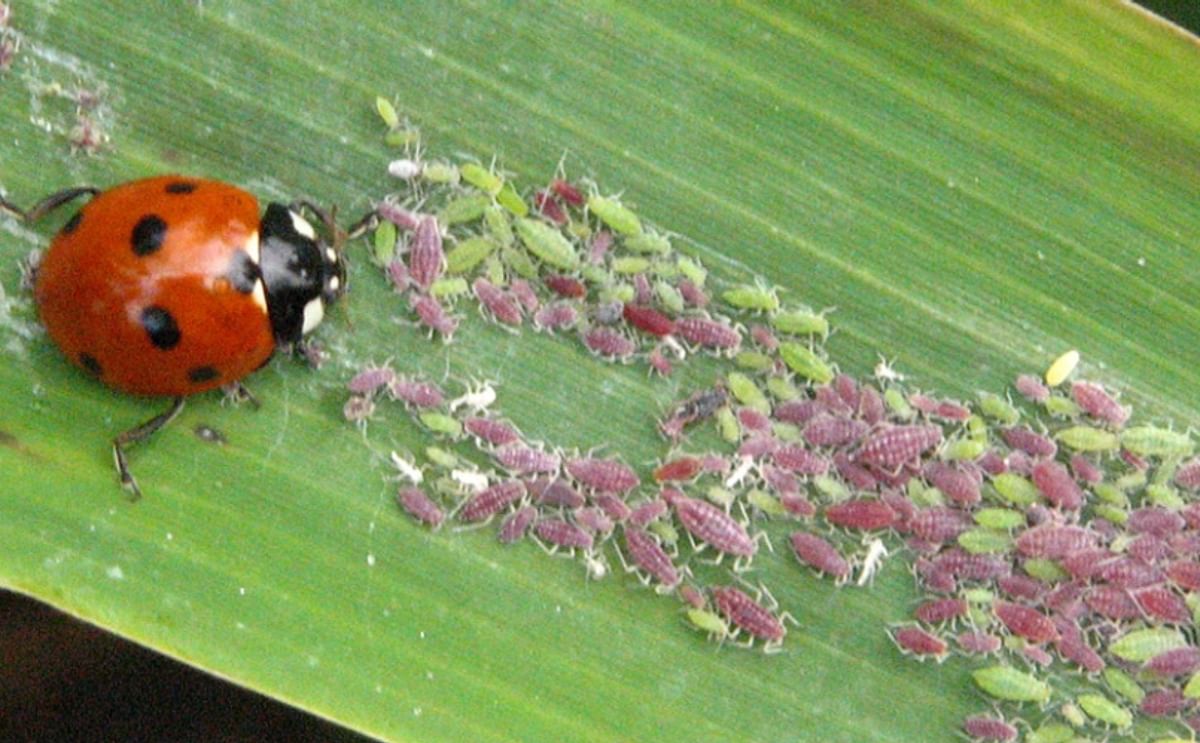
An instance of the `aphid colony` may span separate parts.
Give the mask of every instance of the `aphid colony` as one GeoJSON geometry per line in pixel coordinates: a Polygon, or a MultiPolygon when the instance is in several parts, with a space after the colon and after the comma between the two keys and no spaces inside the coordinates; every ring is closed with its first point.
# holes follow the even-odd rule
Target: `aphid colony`
{"type": "MultiPolygon", "coordinates": [[[[780,526],[798,563],[839,583],[867,583],[889,551],[902,541],[926,599],[888,632],[903,653],[941,661],[953,653],[972,659],[975,684],[998,705],[1025,711],[1037,704],[1026,740],[1063,740],[1090,732],[1130,729],[1136,714],[1175,717],[1199,729],[1200,653],[1188,628],[1200,606],[1200,469],[1190,435],[1157,426],[1130,424],[1131,411],[1098,382],[1070,381],[1079,354],[1065,353],[1044,376],[1022,375],[1015,380],[1017,398],[982,392],[974,403],[940,399],[903,387],[903,377],[882,361],[869,381],[840,373],[822,349],[831,327],[825,314],[785,304],[765,282],[728,287],[709,296],[707,271],[621,202],[559,176],[525,202],[510,180],[475,163],[422,162],[415,158],[390,168],[413,186],[410,202],[381,201],[374,256],[421,326],[448,340],[461,322],[455,302],[473,297],[485,319],[518,332],[528,320],[536,331],[575,334],[589,351],[609,361],[643,360],[662,376],[697,352],[722,359],[723,377],[669,407],[657,423],[669,450],[643,477],[618,458],[563,450],[530,437],[494,410],[495,391],[486,385],[451,400],[435,385],[383,366],[363,369],[351,382],[345,417],[364,424],[383,401],[397,401],[438,440],[419,457],[393,454],[400,506],[427,526],[493,522],[505,544],[534,538],[550,553],[578,556],[591,579],[604,578],[617,563],[644,583],[680,599],[687,622],[716,641],[743,640],[776,651],[785,640],[789,616],[743,571],[780,526]],[[721,451],[688,451],[693,430],[710,425],[726,444],[721,451]],[[706,586],[698,579],[700,560],[729,566],[728,578],[706,586]],[[487,467],[450,452],[442,442],[472,440],[487,467]],[[1092,689],[1074,696],[1063,682],[1065,668],[1082,674],[1092,689]]],[[[1019,728],[991,711],[964,720],[964,732],[978,740],[1015,740],[1019,728]]]]}

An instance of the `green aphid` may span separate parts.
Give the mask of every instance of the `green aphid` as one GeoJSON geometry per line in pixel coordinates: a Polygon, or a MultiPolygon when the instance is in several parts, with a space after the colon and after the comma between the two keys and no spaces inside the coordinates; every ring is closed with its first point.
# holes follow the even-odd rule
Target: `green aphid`
{"type": "Polygon", "coordinates": [[[426,181],[431,183],[449,185],[457,184],[460,180],[460,174],[458,169],[455,165],[442,161],[434,161],[432,162],[425,162],[422,171],[422,178],[426,181]]]}
{"type": "Polygon", "coordinates": [[[575,271],[580,266],[580,259],[574,247],[558,230],[543,222],[519,217],[516,221],[516,231],[525,247],[535,256],[550,266],[569,271],[575,271]]]}
{"type": "Polygon", "coordinates": [[[1103,676],[1109,687],[1115,692],[1133,704],[1140,705],[1146,693],[1134,679],[1120,669],[1114,666],[1107,666],[1103,672],[1103,676]]]}
{"type": "Polygon", "coordinates": [[[1072,703],[1065,703],[1059,707],[1059,713],[1068,723],[1074,727],[1081,727],[1087,723],[1087,718],[1079,706],[1072,703]]]}
{"type": "Polygon", "coordinates": [[[1123,490],[1115,485],[1110,483],[1100,483],[1092,486],[1092,491],[1099,501],[1113,506],[1125,508],[1129,506],[1129,499],[1123,490]]]}
{"type": "Polygon", "coordinates": [[[1085,452],[1105,452],[1117,450],[1119,443],[1116,434],[1106,430],[1089,426],[1078,425],[1064,429],[1055,434],[1055,438],[1066,446],[1076,451],[1085,452]]]}
{"type": "Polygon", "coordinates": [[[679,536],[678,531],[670,522],[664,519],[656,519],[646,525],[646,529],[659,537],[665,546],[670,547],[678,543],[679,536]]]}
{"type": "Polygon", "coordinates": [[[890,387],[883,391],[883,398],[886,406],[893,416],[902,420],[907,420],[913,418],[915,414],[914,410],[911,406],[906,397],[898,388],[890,387]]]}
{"type": "Polygon", "coordinates": [[[745,406],[768,416],[771,410],[771,404],[767,397],[750,377],[740,372],[730,372],[726,378],[726,386],[735,399],[745,406]]]}
{"type": "Polygon", "coordinates": [[[1186,646],[1188,641],[1179,630],[1164,628],[1151,628],[1131,631],[1109,644],[1109,652],[1121,659],[1133,663],[1142,663],[1162,653],[1186,646]]]}
{"type": "Polygon", "coordinates": [[[492,205],[491,198],[485,195],[475,194],[457,198],[445,204],[438,215],[438,222],[443,225],[453,225],[474,222],[482,217],[486,208],[492,205]]]}
{"type": "Polygon", "coordinates": [[[967,436],[972,440],[978,442],[986,447],[989,442],[989,425],[985,419],[978,415],[973,415],[966,421],[966,428],[967,436]]]}
{"type": "Polygon", "coordinates": [[[1048,583],[1057,583],[1069,577],[1069,573],[1054,561],[1046,558],[1029,558],[1023,564],[1023,568],[1028,575],[1038,580],[1048,583]]]}
{"type": "Polygon", "coordinates": [[[1191,454],[1194,449],[1194,443],[1187,433],[1151,426],[1139,426],[1124,430],[1120,435],[1120,445],[1131,452],[1141,456],[1172,457],[1183,457],[1191,454]]]}
{"type": "Polygon", "coordinates": [[[514,242],[512,224],[507,211],[498,205],[491,204],[482,213],[485,233],[501,247],[511,247],[514,242]]]}
{"type": "Polygon", "coordinates": [[[518,217],[526,217],[529,213],[529,206],[516,190],[511,182],[505,182],[495,197],[497,203],[509,212],[518,217]]]}
{"type": "Polygon", "coordinates": [[[654,292],[659,303],[668,313],[677,315],[683,312],[685,308],[685,302],[682,294],[675,286],[664,280],[656,280],[653,285],[654,292]]]}
{"type": "Polygon", "coordinates": [[[812,483],[819,493],[831,501],[839,502],[850,498],[851,492],[847,486],[839,480],[827,475],[820,475],[812,478],[812,483]]]}
{"type": "Polygon", "coordinates": [[[633,285],[625,282],[607,284],[598,292],[598,298],[601,303],[619,302],[622,303],[632,303],[636,297],[636,290],[633,285]]]}
{"type": "Polygon", "coordinates": [[[1020,411],[1006,399],[993,393],[985,392],[980,392],[978,396],[980,410],[986,417],[1008,426],[1014,425],[1020,421],[1020,411]]]}
{"type": "Polygon", "coordinates": [[[704,493],[707,500],[716,505],[724,508],[732,505],[736,497],[734,492],[721,486],[714,485],[709,487],[704,493]]]}
{"type": "Polygon", "coordinates": [[[572,237],[581,242],[586,242],[592,237],[593,233],[592,229],[586,222],[582,221],[572,220],[566,226],[566,232],[572,237]]]}
{"type": "Polygon", "coordinates": [[[1189,680],[1183,690],[1183,694],[1186,698],[1193,699],[1200,698],[1200,672],[1196,672],[1189,680]]]}
{"type": "Polygon", "coordinates": [[[773,368],[774,364],[774,359],[770,356],[764,353],[756,351],[747,350],[737,353],[733,358],[734,364],[739,368],[754,372],[764,372],[773,368]]]}
{"type": "Polygon", "coordinates": [[[612,278],[610,273],[604,267],[599,265],[588,264],[582,266],[580,270],[580,278],[586,283],[594,285],[602,285],[608,283],[612,278]]]}
{"type": "Polygon", "coordinates": [[[1118,477],[1114,482],[1114,486],[1120,490],[1126,492],[1138,490],[1144,487],[1147,482],[1147,476],[1145,472],[1141,470],[1135,470],[1118,477]]]}
{"type": "Polygon", "coordinates": [[[936,488],[928,486],[921,482],[919,478],[911,478],[906,485],[906,494],[913,503],[919,507],[938,507],[945,505],[945,499],[943,493],[936,488]]]}
{"type": "Polygon", "coordinates": [[[735,414],[729,406],[723,406],[716,411],[715,418],[719,434],[723,440],[730,444],[735,444],[739,442],[741,438],[741,426],[735,414]]]}
{"type": "Polygon", "coordinates": [[[994,601],[996,597],[994,592],[988,589],[980,588],[970,588],[963,591],[962,598],[972,604],[985,604],[989,605],[994,601]]]}
{"type": "Polygon", "coordinates": [[[996,665],[974,671],[972,677],[981,690],[991,696],[1005,701],[1046,703],[1049,699],[1051,692],[1049,685],[1032,675],[1004,665],[996,665]]]}
{"type": "Polygon", "coordinates": [[[831,366],[806,346],[793,342],[785,342],[780,344],[779,349],[780,356],[791,370],[797,374],[817,384],[826,384],[832,381],[835,375],[834,371],[831,366]]]}
{"type": "Polygon", "coordinates": [[[746,497],[749,504],[766,515],[772,517],[787,517],[789,513],[779,500],[779,499],[763,490],[757,488],[753,488],[746,493],[746,497]]]}
{"type": "Polygon", "coordinates": [[[1043,724],[1036,730],[1028,732],[1024,739],[1024,743],[1071,743],[1076,740],[1075,731],[1067,724],[1056,722],[1048,722],[1043,724]]]}
{"type": "Polygon", "coordinates": [[[966,618],[971,627],[986,627],[991,623],[992,619],[989,610],[985,608],[981,605],[969,604],[967,610],[966,618]]]}
{"type": "Polygon", "coordinates": [[[387,266],[395,256],[398,233],[395,223],[382,219],[373,234],[373,257],[377,264],[387,266]]]}
{"type": "Polygon", "coordinates": [[[1006,472],[995,476],[992,480],[992,486],[1002,499],[1010,504],[1025,507],[1037,502],[1041,499],[1041,494],[1033,483],[1029,479],[1014,473],[1006,472]]]}
{"type": "Polygon", "coordinates": [[[765,383],[768,393],[778,400],[784,402],[794,400],[800,397],[800,391],[788,377],[777,375],[772,375],[767,378],[765,383]]]}
{"type": "Polygon", "coordinates": [[[476,163],[468,162],[459,166],[460,177],[464,181],[491,196],[495,196],[503,189],[504,182],[502,178],[489,170],[476,163]]]}
{"type": "Polygon", "coordinates": [[[454,469],[458,467],[460,463],[459,458],[453,452],[439,447],[431,446],[425,448],[426,458],[436,466],[443,469],[454,469]]]}
{"type": "Polygon", "coordinates": [[[1193,615],[1193,624],[1200,625],[1200,594],[1189,592],[1184,596],[1185,603],[1193,615]]]}
{"type": "Polygon", "coordinates": [[[1122,525],[1127,522],[1129,515],[1127,511],[1119,507],[1108,504],[1096,504],[1093,509],[1093,515],[1117,525],[1122,525]]]}
{"type": "Polygon", "coordinates": [[[1092,719],[1114,727],[1122,729],[1131,726],[1133,720],[1132,715],[1127,709],[1099,694],[1082,694],[1077,699],[1079,705],[1092,719]]]}
{"type": "Polygon", "coordinates": [[[1153,484],[1146,487],[1144,499],[1147,504],[1174,510],[1180,510],[1188,504],[1175,488],[1160,484],[1153,484]]]}
{"type": "Polygon", "coordinates": [[[507,284],[506,272],[503,262],[496,256],[489,256],[485,261],[483,273],[485,278],[494,285],[499,287],[507,284]]]}
{"type": "Polygon", "coordinates": [[[1079,417],[1081,413],[1080,409],[1076,403],[1071,399],[1060,395],[1052,395],[1044,401],[1043,406],[1050,415],[1058,418],[1075,419],[1079,417]]]}
{"type": "Polygon", "coordinates": [[[432,490],[436,493],[443,496],[454,497],[461,496],[462,491],[460,485],[449,476],[444,476],[435,479],[432,484],[432,490]]]}
{"type": "Polygon", "coordinates": [[[391,101],[378,95],[375,100],[376,109],[379,115],[389,130],[397,129],[400,125],[400,118],[398,113],[391,101]]]}
{"type": "Polygon", "coordinates": [[[763,312],[773,312],[779,309],[780,303],[777,293],[774,289],[760,285],[750,285],[742,284],[723,291],[720,298],[727,304],[738,309],[763,312]]]}
{"type": "Polygon", "coordinates": [[[1022,513],[1011,509],[994,507],[981,509],[973,514],[974,521],[981,526],[989,529],[1008,530],[1024,527],[1026,523],[1026,516],[1022,513]]]}
{"type": "Polygon", "coordinates": [[[612,259],[610,265],[611,270],[615,273],[628,275],[641,274],[647,273],[650,267],[650,261],[644,257],[636,256],[620,256],[612,259]]]}
{"type": "Polygon", "coordinates": [[[518,276],[527,280],[536,280],[539,276],[539,269],[530,256],[525,252],[515,247],[509,247],[500,249],[499,256],[501,261],[518,276]]]}
{"type": "Polygon", "coordinates": [[[771,425],[772,434],[775,438],[784,443],[796,443],[800,442],[803,436],[801,428],[795,424],[784,422],[775,422],[773,421],[771,425]]]}
{"type": "Polygon", "coordinates": [[[719,638],[726,638],[729,634],[729,628],[724,619],[716,613],[702,609],[694,608],[689,608],[686,613],[689,622],[697,629],[719,638]]]}
{"type": "Polygon", "coordinates": [[[997,553],[1007,552],[1012,546],[1012,539],[1010,534],[1004,531],[979,527],[965,531],[958,536],[957,542],[963,549],[972,554],[997,553]]]}
{"type": "Polygon", "coordinates": [[[497,243],[487,237],[479,236],[474,236],[461,241],[446,253],[447,273],[452,274],[460,274],[468,272],[474,269],[492,254],[498,247],[497,243]]]}
{"type": "Polygon", "coordinates": [[[435,411],[425,411],[420,413],[418,417],[421,423],[434,433],[441,434],[451,438],[460,438],[463,432],[462,423],[450,415],[435,411]]]}
{"type": "Polygon", "coordinates": [[[1180,458],[1175,457],[1173,458],[1166,458],[1154,471],[1151,482],[1157,485],[1165,485],[1171,482],[1181,462],[1180,458]]]}
{"type": "Polygon", "coordinates": [[[636,253],[664,255],[670,253],[671,247],[669,239],[665,236],[647,232],[633,235],[623,242],[625,249],[636,253]]]}
{"type": "Polygon", "coordinates": [[[972,461],[980,457],[987,450],[987,441],[973,438],[957,438],[947,441],[943,446],[941,452],[942,458],[948,461],[972,461]]]}
{"type": "Polygon", "coordinates": [[[822,314],[806,309],[797,309],[775,313],[768,318],[769,324],[778,332],[791,335],[814,335],[823,338],[828,336],[830,328],[827,318],[822,314]]]}
{"type": "Polygon", "coordinates": [[[384,141],[387,146],[395,148],[408,147],[418,144],[421,138],[419,129],[411,126],[402,126],[398,128],[388,130],[384,136],[384,141]]]}
{"type": "Polygon", "coordinates": [[[650,273],[654,276],[665,279],[676,279],[679,274],[677,266],[672,262],[667,262],[660,260],[654,260],[650,268],[650,273]]]}
{"type": "Polygon", "coordinates": [[[616,233],[628,236],[634,236],[643,233],[643,228],[639,218],[633,211],[614,199],[597,195],[591,195],[587,201],[587,207],[590,212],[595,215],[606,225],[616,233]]]}
{"type": "Polygon", "coordinates": [[[465,294],[470,291],[468,284],[465,278],[458,276],[452,277],[443,277],[433,282],[429,289],[430,295],[437,299],[445,299],[459,296],[465,294]]]}
{"type": "Polygon", "coordinates": [[[687,256],[681,255],[676,258],[676,265],[680,273],[697,287],[702,288],[705,284],[707,276],[707,270],[696,260],[687,256]]]}

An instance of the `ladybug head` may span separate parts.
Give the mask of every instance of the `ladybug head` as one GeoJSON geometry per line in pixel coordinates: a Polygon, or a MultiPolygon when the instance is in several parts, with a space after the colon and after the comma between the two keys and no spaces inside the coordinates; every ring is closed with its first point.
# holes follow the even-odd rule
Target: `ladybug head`
{"type": "MultiPolygon", "coordinates": [[[[338,245],[330,245],[319,237],[313,227],[296,208],[270,202],[262,218],[259,231],[261,272],[264,283],[269,317],[278,346],[292,347],[320,323],[324,315],[325,306],[334,302],[345,292],[347,271],[338,245]]],[[[327,223],[333,220],[318,212],[327,223]]],[[[339,234],[335,229],[335,241],[339,234]]]]}

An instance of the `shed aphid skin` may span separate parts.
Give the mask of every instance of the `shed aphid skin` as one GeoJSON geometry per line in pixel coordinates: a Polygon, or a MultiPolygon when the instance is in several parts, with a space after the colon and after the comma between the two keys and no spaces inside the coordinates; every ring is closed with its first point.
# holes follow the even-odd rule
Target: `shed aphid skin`
{"type": "Polygon", "coordinates": [[[394,450],[389,455],[392,465],[397,471],[403,479],[414,485],[420,485],[424,479],[423,470],[394,450]]]}
{"type": "Polygon", "coordinates": [[[872,582],[876,574],[882,566],[884,560],[889,554],[887,549],[882,540],[878,538],[873,538],[867,544],[867,552],[863,560],[856,583],[857,587],[863,587],[872,582]]]}
{"type": "Polygon", "coordinates": [[[472,414],[477,416],[483,414],[495,403],[497,396],[494,382],[487,379],[468,383],[464,393],[448,402],[449,409],[453,413],[464,407],[472,414]]]}
{"type": "Polygon", "coordinates": [[[1072,349],[1064,353],[1053,361],[1043,376],[1048,387],[1056,387],[1065,382],[1078,365],[1081,357],[1077,350],[1072,349]]]}

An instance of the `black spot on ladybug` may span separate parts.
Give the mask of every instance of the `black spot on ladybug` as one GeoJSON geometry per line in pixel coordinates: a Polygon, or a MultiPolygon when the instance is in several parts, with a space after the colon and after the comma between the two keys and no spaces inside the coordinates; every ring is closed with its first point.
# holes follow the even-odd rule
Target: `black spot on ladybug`
{"type": "Polygon", "coordinates": [[[188,380],[194,383],[202,383],[210,381],[217,378],[219,374],[218,370],[214,367],[209,365],[194,367],[187,372],[188,380]]]}
{"type": "Polygon", "coordinates": [[[169,183],[165,187],[166,193],[178,195],[189,194],[196,190],[197,184],[191,182],[181,181],[174,181],[169,183]]]}
{"type": "Polygon", "coordinates": [[[165,309],[156,305],[152,305],[143,310],[140,317],[142,326],[154,346],[162,350],[170,350],[178,344],[181,338],[181,333],[173,316],[165,309]]]}
{"type": "Polygon", "coordinates": [[[252,293],[261,275],[261,270],[245,250],[238,250],[232,255],[226,276],[235,289],[244,295],[252,293]]]}
{"type": "Polygon", "coordinates": [[[63,226],[60,231],[61,234],[69,234],[75,231],[81,222],[82,216],[82,211],[77,211],[63,226]]]}
{"type": "Polygon", "coordinates": [[[165,238],[167,227],[166,223],[158,216],[152,214],[142,217],[134,227],[131,238],[133,252],[138,256],[145,256],[155,252],[161,247],[165,238]]]}
{"type": "Polygon", "coordinates": [[[102,374],[102,368],[97,359],[91,354],[85,352],[80,354],[79,359],[81,365],[88,373],[95,377],[100,377],[102,374]]]}

